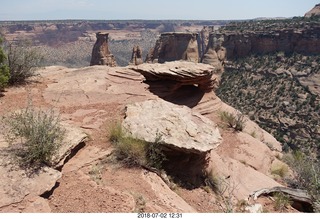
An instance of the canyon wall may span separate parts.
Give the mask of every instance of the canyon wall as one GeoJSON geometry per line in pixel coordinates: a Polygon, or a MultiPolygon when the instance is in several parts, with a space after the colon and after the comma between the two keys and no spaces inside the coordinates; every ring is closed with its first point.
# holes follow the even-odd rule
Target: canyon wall
{"type": "Polygon", "coordinates": [[[233,59],[250,55],[255,54],[264,54],[273,53],[277,52],[282,51],[286,53],[298,53],[306,55],[314,55],[320,53],[320,26],[319,24],[309,28],[293,29],[284,29],[268,31],[246,32],[239,32],[239,31],[211,34],[210,36],[211,38],[222,39],[221,45],[226,49],[227,53],[227,59],[233,59]]]}
{"type": "Polygon", "coordinates": [[[157,41],[155,46],[149,53],[146,59],[146,62],[161,63],[168,62],[166,61],[184,60],[196,63],[200,62],[199,61],[198,43],[197,40],[198,34],[193,33],[168,32],[170,33],[163,33],[157,41]]]}

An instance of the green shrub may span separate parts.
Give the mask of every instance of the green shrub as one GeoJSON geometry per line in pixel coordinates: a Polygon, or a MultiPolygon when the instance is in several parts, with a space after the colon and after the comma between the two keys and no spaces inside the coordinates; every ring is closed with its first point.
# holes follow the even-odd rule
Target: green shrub
{"type": "Polygon", "coordinates": [[[166,159],[162,151],[161,144],[161,138],[162,137],[158,136],[153,143],[149,143],[143,140],[138,139],[128,135],[124,131],[120,123],[115,123],[110,130],[109,140],[113,143],[114,147],[114,151],[115,157],[127,166],[131,167],[136,166],[143,166],[152,167],[157,169],[161,169],[163,161],[166,159]]]}
{"type": "Polygon", "coordinates": [[[298,188],[307,190],[309,194],[313,197],[315,206],[314,207],[316,212],[320,212],[320,204],[319,206],[320,200],[320,164],[317,158],[312,158],[311,154],[308,156],[304,153],[300,151],[296,151],[285,155],[283,159],[291,168],[295,173],[294,184],[298,185],[298,188]]]}
{"type": "Polygon", "coordinates": [[[283,164],[281,166],[280,164],[278,165],[272,166],[271,170],[271,174],[281,176],[279,177],[283,178],[287,175],[289,171],[287,166],[283,164]]]}
{"type": "Polygon", "coordinates": [[[236,115],[229,113],[225,111],[224,111],[220,113],[220,116],[221,120],[227,123],[228,127],[232,128],[236,131],[242,131],[244,129],[245,125],[245,120],[244,115],[239,113],[236,115]]]}
{"type": "Polygon", "coordinates": [[[219,176],[212,170],[208,173],[207,174],[207,178],[206,176],[205,182],[206,186],[209,186],[212,190],[213,191],[218,194],[219,193],[221,192],[221,180],[219,176]]]}
{"type": "Polygon", "coordinates": [[[288,206],[292,204],[292,200],[291,202],[290,197],[280,192],[278,192],[274,194],[275,204],[274,206],[275,210],[282,212],[284,211],[284,209],[288,207],[288,206]]]}
{"type": "Polygon", "coordinates": [[[135,200],[135,208],[133,212],[137,212],[138,213],[144,212],[146,207],[146,203],[145,198],[141,195],[140,194],[138,195],[134,194],[133,196],[135,200]]]}
{"type": "Polygon", "coordinates": [[[13,113],[4,119],[6,126],[7,133],[6,134],[6,139],[11,146],[16,145],[20,145],[19,149],[15,151],[18,158],[23,166],[33,168],[41,167],[43,164],[51,166],[53,157],[57,153],[63,142],[65,131],[60,124],[60,118],[51,110],[49,111],[35,110],[33,106],[28,106],[28,107],[18,112],[13,113]]]}
{"type": "MultiPolygon", "coordinates": [[[[9,69],[6,63],[7,58],[3,51],[2,47],[0,47],[0,92],[5,88],[9,80],[9,69]]],[[[0,37],[0,46],[2,42],[2,41],[0,37]]]]}
{"type": "Polygon", "coordinates": [[[10,72],[9,84],[13,85],[18,84],[25,83],[27,79],[35,75],[35,70],[39,67],[41,62],[43,58],[36,48],[32,47],[27,43],[29,42],[19,42],[18,45],[9,44],[8,47],[7,51],[8,57],[8,64],[10,72]]]}
{"type": "Polygon", "coordinates": [[[117,141],[115,145],[115,154],[118,160],[120,160],[126,164],[128,166],[139,166],[146,165],[147,161],[146,160],[146,146],[147,146],[146,142],[141,140],[130,137],[123,137],[125,138],[120,138],[120,141],[117,141]]]}
{"type": "Polygon", "coordinates": [[[257,135],[255,131],[252,131],[250,134],[253,138],[257,138],[257,135]]]}
{"type": "Polygon", "coordinates": [[[109,132],[109,139],[111,142],[116,143],[120,141],[122,140],[120,139],[125,137],[125,133],[123,132],[122,127],[120,122],[114,122],[111,126],[109,132]]]}
{"type": "Polygon", "coordinates": [[[157,169],[161,169],[164,161],[166,160],[166,157],[164,153],[163,152],[161,145],[161,136],[159,135],[158,134],[155,140],[156,141],[147,144],[146,151],[147,165],[151,167],[153,167],[157,169]]]}

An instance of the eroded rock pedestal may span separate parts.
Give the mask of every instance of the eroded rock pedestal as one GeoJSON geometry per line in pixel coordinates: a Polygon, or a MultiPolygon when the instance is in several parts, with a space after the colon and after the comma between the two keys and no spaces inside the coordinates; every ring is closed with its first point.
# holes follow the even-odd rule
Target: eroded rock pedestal
{"type": "Polygon", "coordinates": [[[129,64],[135,65],[139,65],[143,63],[142,55],[142,51],[140,47],[138,46],[134,46],[133,49],[130,63],[129,64]]]}
{"type": "Polygon", "coordinates": [[[108,37],[109,33],[105,33],[99,32],[95,34],[97,39],[92,51],[92,55],[90,65],[105,65],[113,67],[117,66],[115,58],[111,53],[109,50],[108,41],[108,37]]]}

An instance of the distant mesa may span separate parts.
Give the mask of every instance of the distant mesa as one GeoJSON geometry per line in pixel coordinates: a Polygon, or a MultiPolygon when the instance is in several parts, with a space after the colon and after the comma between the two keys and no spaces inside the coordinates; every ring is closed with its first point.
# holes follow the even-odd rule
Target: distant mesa
{"type": "Polygon", "coordinates": [[[117,65],[115,58],[111,53],[109,50],[108,39],[108,37],[109,33],[99,32],[95,34],[97,39],[95,43],[92,51],[92,55],[90,65],[106,65],[112,67],[118,66],[117,65]]]}
{"type": "Polygon", "coordinates": [[[199,56],[197,39],[198,35],[197,33],[191,33],[171,32],[166,33],[162,33],[160,37],[157,41],[155,47],[149,51],[148,56],[147,54],[146,62],[151,63],[162,63],[171,61],[182,60],[197,63],[199,62],[199,56]]]}
{"type": "Polygon", "coordinates": [[[309,11],[305,14],[305,17],[320,16],[320,4],[316,4],[314,8],[309,11]]]}

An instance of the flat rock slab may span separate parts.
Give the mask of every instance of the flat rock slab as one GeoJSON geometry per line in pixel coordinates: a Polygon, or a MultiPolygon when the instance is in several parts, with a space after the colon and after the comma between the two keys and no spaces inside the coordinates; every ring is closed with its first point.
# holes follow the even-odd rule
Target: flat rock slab
{"type": "Polygon", "coordinates": [[[64,128],[66,132],[64,141],[62,146],[59,150],[56,156],[53,160],[53,166],[58,167],[63,166],[65,161],[75,148],[86,141],[87,137],[87,134],[85,133],[80,129],[76,127],[74,127],[68,124],[69,123],[62,122],[61,124],[63,128],[64,128]]]}
{"type": "Polygon", "coordinates": [[[0,160],[0,173],[1,177],[0,184],[0,208],[8,205],[21,202],[27,195],[32,196],[38,196],[42,194],[47,191],[50,191],[55,184],[57,180],[61,178],[62,173],[58,171],[51,168],[43,168],[40,172],[29,175],[23,170],[10,163],[9,159],[10,155],[7,154],[3,151],[1,151],[0,160]]]}
{"type": "Polygon", "coordinates": [[[166,62],[163,64],[156,63],[152,64],[145,63],[138,66],[132,67],[131,69],[140,73],[145,77],[147,81],[159,81],[166,80],[178,82],[182,85],[190,85],[197,84],[204,87],[210,87],[213,82],[212,76],[215,68],[210,65],[199,63],[195,63],[184,61],[174,61],[172,62],[166,62]]]}
{"type": "MultiPolygon", "coordinates": [[[[30,173],[26,170],[20,168],[15,160],[12,149],[4,140],[3,136],[0,135],[0,174],[1,178],[0,183],[0,208],[12,204],[21,202],[26,196],[39,196],[53,188],[57,181],[62,176],[61,172],[52,168],[46,167],[34,173],[30,173]]],[[[70,155],[72,150],[85,140],[87,136],[83,131],[64,122],[60,125],[66,130],[66,134],[64,142],[53,162],[54,166],[62,166],[66,158],[70,155]]]]}
{"type": "Polygon", "coordinates": [[[180,106],[161,100],[149,100],[143,102],[131,104],[126,106],[126,116],[122,124],[125,130],[134,137],[150,142],[154,142],[157,136],[161,136],[161,141],[166,145],[182,151],[200,154],[207,152],[215,148],[220,144],[222,139],[216,124],[207,118],[199,114],[194,112],[189,108],[185,106],[180,106]]]}

